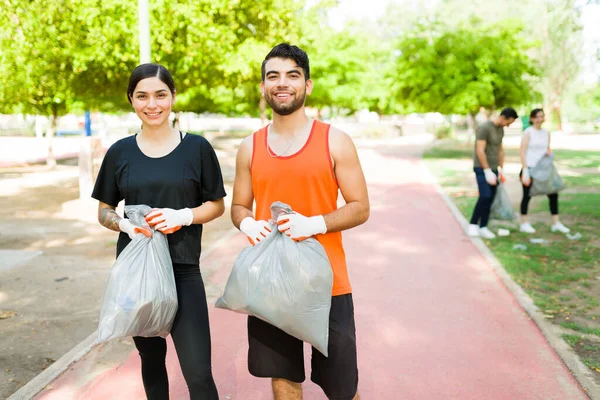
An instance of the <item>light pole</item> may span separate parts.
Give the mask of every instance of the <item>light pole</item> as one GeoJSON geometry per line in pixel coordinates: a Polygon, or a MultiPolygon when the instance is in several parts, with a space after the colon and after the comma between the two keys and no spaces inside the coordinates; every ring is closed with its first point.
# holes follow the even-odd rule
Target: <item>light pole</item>
{"type": "Polygon", "coordinates": [[[140,51],[140,63],[150,63],[151,61],[150,31],[150,24],[149,9],[148,0],[138,0],[139,31],[140,51]]]}

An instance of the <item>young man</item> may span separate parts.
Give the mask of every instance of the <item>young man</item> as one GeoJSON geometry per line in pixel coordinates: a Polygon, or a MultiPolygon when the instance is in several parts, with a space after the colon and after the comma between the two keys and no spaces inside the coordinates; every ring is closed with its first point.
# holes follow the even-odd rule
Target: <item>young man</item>
{"type": "MultiPolygon", "coordinates": [[[[283,43],[273,48],[262,63],[261,92],[273,111],[273,123],[263,128],[244,140],[238,149],[231,213],[233,222],[254,245],[269,234],[270,205],[277,200],[290,205],[296,213],[279,217],[277,229],[298,242],[310,237],[316,238],[326,250],[334,275],[330,321],[328,358],[313,348],[311,380],[322,387],[329,399],[348,400],[357,399],[358,376],[353,302],[342,241],[341,231],[360,225],[369,218],[370,209],[366,183],[354,144],[347,134],[322,122],[310,120],[305,113],[305,99],[312,91],[308,56],[302,49],[283,43]],[[338,188],[346,203],[343,207],[337,208],[338,188]],[[252,213],[254,200],[256,204],[256,214],[252,213]]],[[[302,400],[301,383],[305,380],[303,346],[301,341],[254,317],[248,317],[249,352],[249,371],[254,376],[272,378],[272,386],[275,400],[302,400]]]]}
{"type": "Polygon", "coordinates": [[[499,177],[502,182],[504,178],[502,171],[504,163],[504,150],[502,144],[504,133],[503,128],[509,126],[519,117],[513,108],[506,108],[501,111],[500,115],[482,124],[478,129],[476,135],[476,141],[474,155],[474,171],[476,176],[479,192],[479,198],[475,206],[468,230],[468,235],[476,237],[482,237],[488,239],[494,239],[496,235],[487,228],[492,203],[495,196],[499,177]]]}

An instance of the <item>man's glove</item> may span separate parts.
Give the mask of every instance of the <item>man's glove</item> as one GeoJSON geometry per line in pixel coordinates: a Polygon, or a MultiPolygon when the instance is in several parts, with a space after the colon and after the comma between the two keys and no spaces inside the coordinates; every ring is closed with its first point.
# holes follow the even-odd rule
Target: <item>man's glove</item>
{"type": "Polygon", "coordinates": [[[183,226],[188,226],[192,224],[193,220],[193,213],[191,209],[187,208],[176,210],[168,208],[162,208],[160,209],[156,209],[146,216],[145,219],[151,227],[153,227],[161,232],[165,234],[170,234],[176,232],[183,226]]]}
{"type": "Polygon", "coordinates": [[[257,221],[251,217],[245,217],[240,224],[240,231],[246,235],[250,243],[254,246],[267,236],[271,231],[269,227],[269,222],[262,220],[257,221]]]}
{"type": "Polygon", "coordinates": [[[133,240],[136,235],[140,233],[149,238],[152,237],[152,233],[149,229],[142,227],[136,226],[131,223],[129,219],[123,217],[119,222],[119,229],[123,232],[127,234],[133,240]]]}
{"type": "Polygon", "coordinates": [[[530,175],[529,168],[525,168],[522,170],[521,181],[522,181],[523,185],[527,187],[531,185],[531,179],[530,175]]]}
{"type": "Polygon", "coordinates": [[[504,184],[506,180],[506,177],[503,172],[503,168],[502,167],[498,167],[498,176],[500,180],[500,182],[504,184]]]}
{"type": "Polygon", "coordinates": [[[278,228],[280,232],[284,233],[289,237],[295,241],[301,241],[318,234],[325,234],[327,230],[326,224],[323,216],[321,215],[311,217],[307,217],[298,213],[294,212],[289,214],[280,215],[277,220],[278,228]]]}
{"type": "Polygon", "coordinates": [[[490,168],[486,168],[485,170],[484,168],[485,179],[488,184],[493,186],[497,185],[498,181],[497,182],[497,177],[494,173],[490,168]]]}

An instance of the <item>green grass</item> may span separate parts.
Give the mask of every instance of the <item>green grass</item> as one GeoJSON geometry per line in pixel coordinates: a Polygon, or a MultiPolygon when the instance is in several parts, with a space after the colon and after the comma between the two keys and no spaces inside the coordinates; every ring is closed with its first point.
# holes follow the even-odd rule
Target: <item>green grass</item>
{"type": "Polygon", "coordinates": [[[433,147],[424,152],[423,158],[428,159],[455,159],[472,158],[473,154],[473,148],[451,148],[433,147]]]}
{"type": "Polygon", "coordinates": [[[596,151],[588,151],[566,150],[554,150],[555,158],[559,165],[564,165],[570,168],[597,168],[600,164],[600,152],[596,151]]]}
{"type": "Polygon", "coordinates": [[[576,323],[572,322],[562,322],[560,325],[563,327],[574,331],[592,335],[599,336],[600,338],[600,328],[594,328],[584,327],[576,323]]]}
{"type": "Polygon", "coordinates": [[[568,186],[580,186],[584,187],[597,188],[600,194],[600,169],[598,174],[586,174],[578,176],[566,176],[562,177],[564,182],[568,186]]]}
{"type": "MultiPolygon", "coordinates": [[[[561,214],[577,216],[587,218],[590,223],[595,219],[600,219],[600,193],[568,193],[560,196],[560,202],[561,214]]],[[[596,229],[599,225],[595,225],[596,229]]]]}
{"type": "Polygon", "coordinates": [[[578,336],[574,335],[569,335],[565,334],[564,336],[563,334],[563,339],[571,346],[573,347],[579,344],[580,343],[582,339],[578,336]]]}

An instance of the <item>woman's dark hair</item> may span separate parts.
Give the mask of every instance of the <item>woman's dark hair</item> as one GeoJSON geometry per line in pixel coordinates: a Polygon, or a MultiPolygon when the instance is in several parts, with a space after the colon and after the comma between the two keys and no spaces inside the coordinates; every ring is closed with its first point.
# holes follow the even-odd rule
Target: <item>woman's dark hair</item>
{"type": "Polygon", "coordinates": [[[152,63],[145,63],[137,66],[131,74],[127,91],[127,96],[130,103],[135,89],[138,83],[142,80],[147,78],[156,77],[168,86],[168,87],[173,95],[175,92],[175,85],[171,74],[164,66],[152,63]]]}
{"type": "Polygon", "coordinates": [[[265,65],[269,59],[274,58],[290,59],[297,63],[297,65],[303,69],[306,81],[310,79],[310,74],[309,59],[307,53],[295,45],[293,46],[286,43],[281,43],[272,49],[265,58],[261,66],[262,78],[264,82],[265,76],[265,65]]]}
{"type": "Polygon", "coordinates": [[[535,118],[539,112],[544,112],[544,110],[540,108],[536,108],[530,112],[530,119],[535,118]]]}

